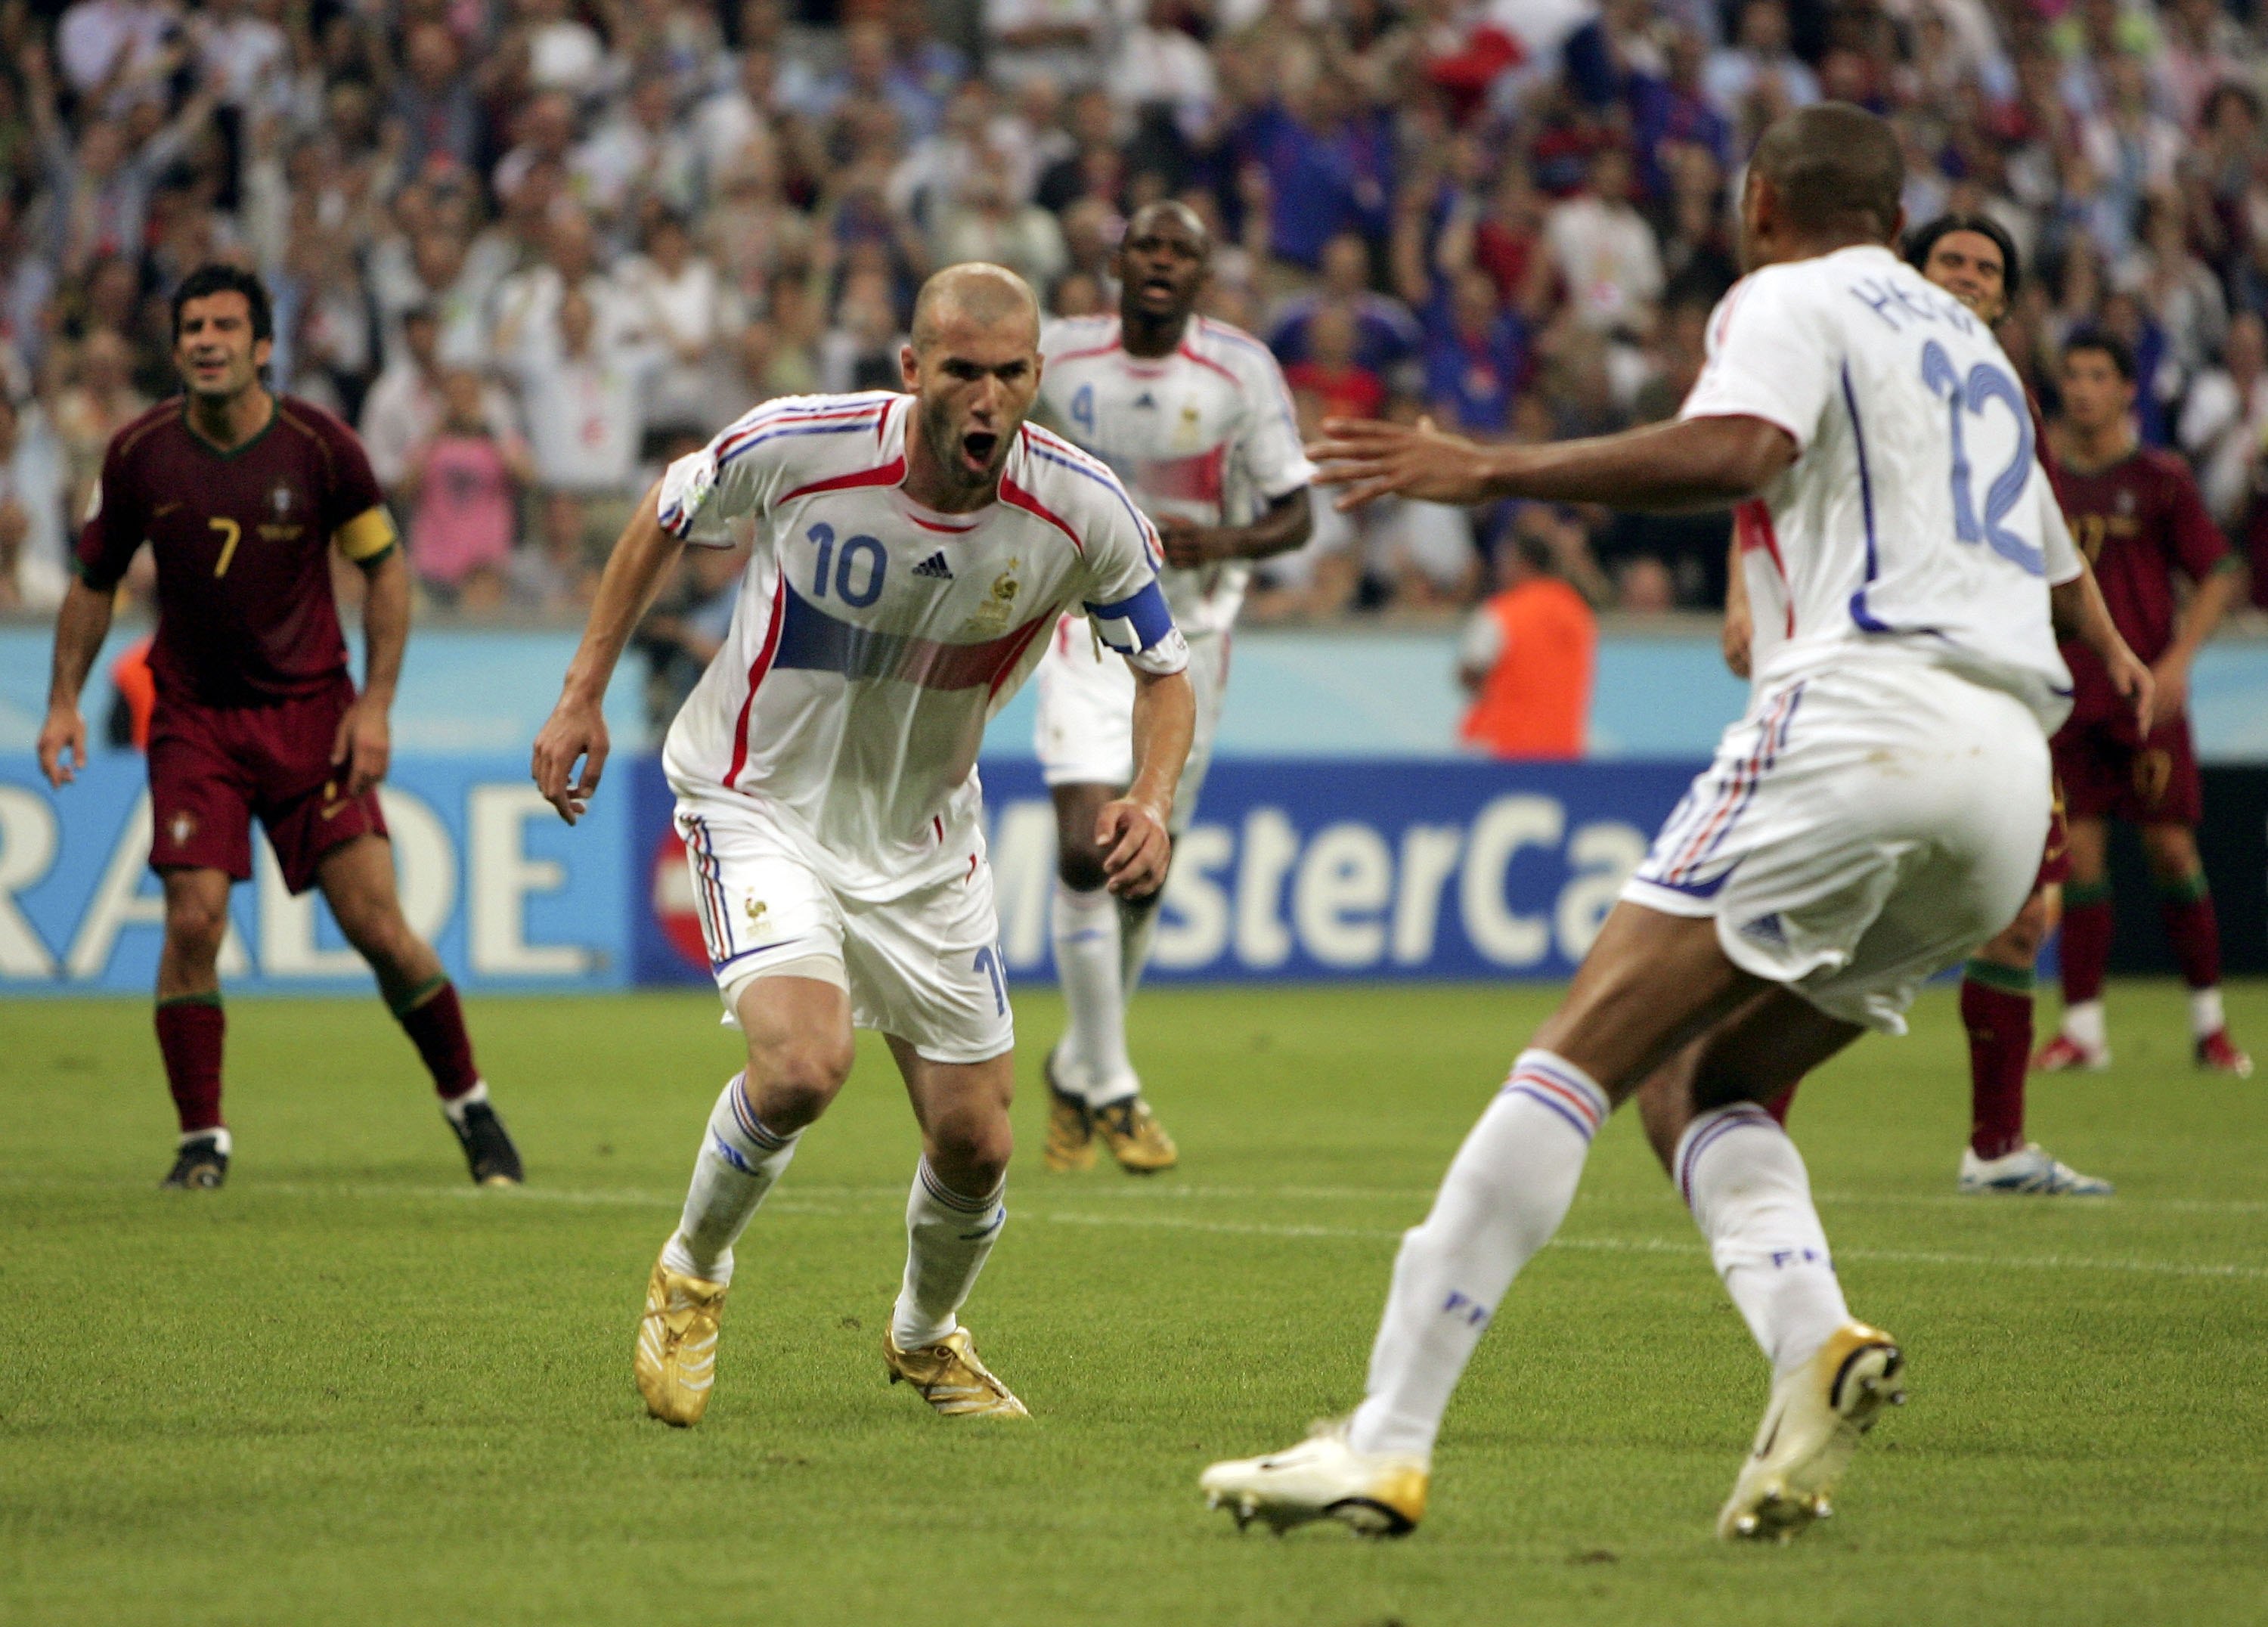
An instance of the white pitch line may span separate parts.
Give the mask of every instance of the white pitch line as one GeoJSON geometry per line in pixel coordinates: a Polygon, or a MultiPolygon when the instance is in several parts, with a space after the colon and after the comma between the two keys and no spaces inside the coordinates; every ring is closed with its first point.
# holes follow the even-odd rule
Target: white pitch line
{"type": "MultiPolygon", "coordinates": [[[[499,1192],[465,1186],[436,1187],[284,1182],[245,1184],[247,1193],[305,1197],[548,1204],[585,1207],[680,1208],[683,1200],[677,1193],[637,1189],[574,1189],[539,1186],[499,1192]]],[[[1845,1261],[1954,1267],[2113,1272],[2207,1280],[2268,1280],[2268,1268],[2244,1264],[2051,1255],[2025,1256],[1840,1246],[1833,1253],[1845,1261]]],[[[1012,1211],[1045,1222],[1101,1228],[1134,1227],[1189,1231],[1210,1234],[1391,1241],[1403,1235],[1400,1229],[1211,1220],[1180,1215],[1102,1214],[1026,1209],[1012,1204],[1012,1211]]],[[[801,1218],[841,1218],[866,1213],[858,1200],[897,1199],[902,1190],[895,1187],[814,1187],[767,1203],[770,1212],[801,1218]]],[[[1699,1256],[1708,1252],[1700,1243],[1658,1238],[1559,1237],[1550,1247],[1587,1251],[1699,1256]]],[[[1263,1198],[1280,1197],[1300,1189],[1211,1189],[1217,1196],[1236,1192],[1263,1198]]],[[[11,1179],[4,1185],[58,1184],[11,1179]]],[[[1946,1202],[1975,1203],[1984,1200],[1953,1197],[1946,1202]]]]}

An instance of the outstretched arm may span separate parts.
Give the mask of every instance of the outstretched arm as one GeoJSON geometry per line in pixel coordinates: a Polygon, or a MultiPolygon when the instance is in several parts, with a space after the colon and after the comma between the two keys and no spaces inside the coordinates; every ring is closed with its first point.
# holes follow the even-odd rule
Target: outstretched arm
{"type": "Polygon", "coordinates": [[[58,612],[48,714],[37,740],[37,755],[43,774],[55,788],[72,781],[87,762],[87,731],[79,704],[84,683],[107,634],[113,616],[113,596],[74,577],[58,612]]]}
{"type": "Polygon", "coordinates": [[[1709,416],[1648,426],[1613,436],[1541,445],[1486,445],[1437,430],[1426,420],[1413,427],[1372,421],[1329,420],[1308,454],[1321,466],[1320,483],[1346,487],[1336,505],[1344,511],[1388,495],[1469,505],[1505,497],[1604,504],[1620,510],[1664,512],[1722,506],[1753,496],[1793,463],[1799,451],[1793,438],[1779,426],[1754,416],[1709,416]]]}
{"type": "Polygon", "coordinates": [[[1134,666],[1137,689],[1131,725],[1137,771],[1127,792],[1099,811],[1096,836],[1109,891],[1127,899],[1145,899],[1164,886],[1171,857],[1171,838],[1167,830],[1178,784],[1194,736],[1194,693],[1185,672],[1157,675],[1134,666]]]}
{"type": "Polygon", "coordinates": [[[595,792],[609,750],[602,706],[607,685],[636,625],[681,553],[684,543],[659,525],[658,485],[646,493],[609,556],[581,641],[568,669],[559,702],[535,740],[531,772],[540,790],[569,825],[576,822],[595,792]],[[585,765],[579,779],[573,776],[578,760],[585,765]]]}

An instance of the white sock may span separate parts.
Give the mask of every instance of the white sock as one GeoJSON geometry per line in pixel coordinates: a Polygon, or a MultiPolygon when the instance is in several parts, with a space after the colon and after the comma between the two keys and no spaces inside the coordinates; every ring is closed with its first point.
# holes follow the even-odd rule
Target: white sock
{"type": "Polygon", "coordinates": [[[1160,906],[1154,900],[1140,908],[1120,904],[1121,980],[1123,1003],[1130,1005],[1146,966],[1157,931],[1160,906]]]}
{"type": "Polygon", "coordinates": [[[1498,1302],[1520,1269],[1554,1235],[1572,1200],[1592,1137],[1610,1111],[1606,1095],[1582,1071],[1550,1052],[1532,1048],[1518,1057],[1509,1079],[1458,1150],[1425,1221],[1405,1233],[1370,1364],[1366,1398],[1351,1420],[1348,1443],[1359,1451],[1429,1455],[1451,1395],[1498,1302]]]}
{"type": "Polygon", "coordinates": [[[453,1124],[462,1126],[466,1109],[472,1104],[486,1103],[490,1099],[484,1079],[476,1079],[475,1085],[455,1098],[445,1099],[441,1101],[442,1111],[453,1124]]]}
{"type": "Polygon", "coordinates": [[[2093,1051],[2107,1047],[2107,1031],[2104,1006],[2100,999],[2066,1005],[2061,1020],[2061,1034],[2075,1042],[2093,1051]]]}
{"type": "Polygon", "coordinates": [[[2220,1031],[2226,1025],[2220,988],[2216,987],[2191,990],[2189,998],[2193,1037],[2201,1040],[2220,1031]]]}
{"type": "Polygon", "coordinates": [[[232,1137],[225,1127],[216,1127],[183,1133],[180,1136],[179,1145],[186,1147],[190,1142],[210,1139],[214,1143],[215,1149],[225,1158],[232,1155],[232,1137]]]}
{"type": "Polygon", "coordinates": [[[909,1255],[902,1292],[894,1308],[891,1335],[899,1350],[909,1351],[938,1343],[957,1329],[956,1311],[965,1303],[1005,1221],[1005,1179],[987,1196],[973,1198],[952,1190],[937,1176],[924,1158],[919,1164],[907,1204],[909,1255]]]}
{"type": "Polygon", "coordinates": [[[1760,1106],[1740,1102],[1702,1114],[1690,1124],[1679,1141],[1673,1164],[1679,1189],[1691,1209],[1727,1290],[1778,1376],[1809,1359],[1849,1315],[1812,1199],[1805,1166],[1792,1140],[1760,1106]]]}
{"type": "Polygon", "coordinates": [[[1082,1095],[1090,1107],[1104,1106],[1134,1093],[1138,1085],[1125,1048],[1122,946],[1117,900],[1105,889],[1076,892],[1057,878],[1050,907],[1053,947],[1066,1010],[1066,1028],[1060,1052],[1069,1068],[1058,1079],[1065,1090],[1082,1095]]]}
{"type": "Polygon", "coordinates": [[[725,1285],[732,1280],[733,1245],[794,1154],[800,1132],[783,1137],[768,1130],[757,1117],[743,1090],[744,1075],[736,1075],[726,1085],[713,1108],[696,1160],[679,1228],[664,1248],[663,1262],[670,1270],[725,1285]]]}

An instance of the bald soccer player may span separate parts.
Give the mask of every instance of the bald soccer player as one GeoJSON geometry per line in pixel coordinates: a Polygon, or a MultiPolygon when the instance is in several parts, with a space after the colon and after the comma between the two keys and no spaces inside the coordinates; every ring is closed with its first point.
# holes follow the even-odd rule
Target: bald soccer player
{"type": "Polygon", "coordinates": [[[1711,319],[1707,364],[1675,423],[1564,445],[1485,446],[1426,428],[1333,422],[1312,453],[1350,504],[1388,494],[1464,504],[1506,497],[1671,509],[1760,499],[1786,582],[1786,615],[1759,661],[1753,698],[1623,892],[1560,1006],[1520,1054],[1452,1163],[1430,1214],[1403,1238],[1359,1407],[1284,1453],[1215,1464],[1200,1481],[1214,1505],[1278,1528],[1327,1517],[1378,1535],[1410,1531],[1424,1513],[1436,1433],[1466,1365],[1518,1272],[1556,1233],[1573,1198],[1594,1134],[1645,1083],[1648,1126],[1772,1375],[1765,1416],[1716,1523],[1722,1537],[1790,1537],[1820,1515],[1863,1433],[1903,1392],[1905,1359],[1896,1339],[1850,1314],[1796,1147],[1762,1106],[1868,1029],[1896,1034],[1921,982],[1974,951],[2016,915],[2036,876],[2050,818],[2047,736],[2070,705],[2056,627],[2084,636],[2132,705],[2146,707],[2151,683],[2092,593],[2041,467],[2021,387],[1987,325],[1896,255],[1904,166],[1890,125],[1853,106],[1824,103],[1781,119],[1759,141],[1743,188],[1742,244],[1749,271],[1711,319]]]}
{"type": "Polygon", "coordinates": [[[909,1259],[883,1344],[887,1371],[947,1416],[1027,1417],[1022,1402],[982,1362],[957,1317],[1004,1226],[1014,1043],[975,764],[985,724],[1028,675],[1065,609],[1082,610],[1095,637],[1130,670],[1131,782],[1094,815],[1103,870],[1115,895],[1146,898],[1165,879],[1175,791],[1192,734],[1187,651],[1158,584],[1159,540],[1107,466],[1026,421],[1041,385],[1038,307],[1024,282],[998,266],[968,263],[937,274],[922,290],[901,363],[906,391],[774,400],[668,467],[616,544],[561,699],[534,749],[534,779],[571,824],[596,791],[608,747],[600,698],[636,621],[686,546],[730,546],[732,522],[753,519],[757,538],[726,640],[669,731],[664,757],[725,1014],[746,1036],[746,1066],[723,1086],[703,1132],[682,1218],[654,1263],[635,1348],[634,1374],[652,1415],[674,1425],[696,1423],[709,1402],[735,1241],[850,1072],[855,1027],[884,1034],[911,1100],[922,1150],[908,1202],[909,1259]]]}

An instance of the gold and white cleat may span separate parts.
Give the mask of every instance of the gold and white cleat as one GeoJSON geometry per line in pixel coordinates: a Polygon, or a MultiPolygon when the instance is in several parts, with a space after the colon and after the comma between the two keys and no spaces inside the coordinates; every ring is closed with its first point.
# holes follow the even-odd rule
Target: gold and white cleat
{"type": "Polygon", "coordinates": [[[1904,1404],[1903,1353],[1891,1336],[1855,1321],[1838,1328],[1810,1361],[1776,1381],[1756,1443],[1717,1521],[1717,1535],[1723,1539],[1789,1541],[1812,1521],[1830,1516],[1829,1496],[1865,1434],[1886,1406],[1904,1404]]]}
{"type": "Polygon", "coordinates": [[[978,1358],[967,1329],[959,1329],[936,1344],[909,1351],[900,1350],[890,1334],[885,1336],[886,1366],[891,1383],[908,1382],[939,1413],[950,1417],[1030,1417],[1027,1407],[978,1358]]]}
{"type": "Polygon", "coordinates": [[[1305,1441],[1281,1453],[1212,1464],[1199,1478],[1209,1507],[1227,1509],[1241,1530],[1257,1519],[1279,1535],[1294,1527],[1325,1518],[1336,1520],[1363,1536],[1399,1537],[1412,1532],[1425,1513],[1430,1475],[1427,1461],[1413,1455],[1357,1453],[1346,1444],[1344,1419],[1317,1425],[1305,1441]]]}
{"type": "Polygon", "coordinates": [[[1160,1173],[1174,1168],[1178,1161],[1177,1147],[1139,1093],[1109,1105],[1089,1109],[1094,1127],[1122,1168],[1130,1174],[1144,1174],[1160,1173]]]}
{"type": "Polygon", "coordinates": [[[1042,1160],[1049,1170],[1059,1173],[1079,1173],[1092,1168],[1096,1161],[1094,1123],[1083,1101],[1063,1089],[1057,1080],[1056,1053],[1050,1051],[1042,1068],[1049,1097],[1049,1115],[1042,1160]]]}
{"type": "Polygon", "coordinates": [[[690,1426],[702,1417],[711,1392],[725,1285],[671,1270],[658,1259],[651,1277],[633,1358],[637,1384],[652,1416],[674,1426],[690,1426]]]}

